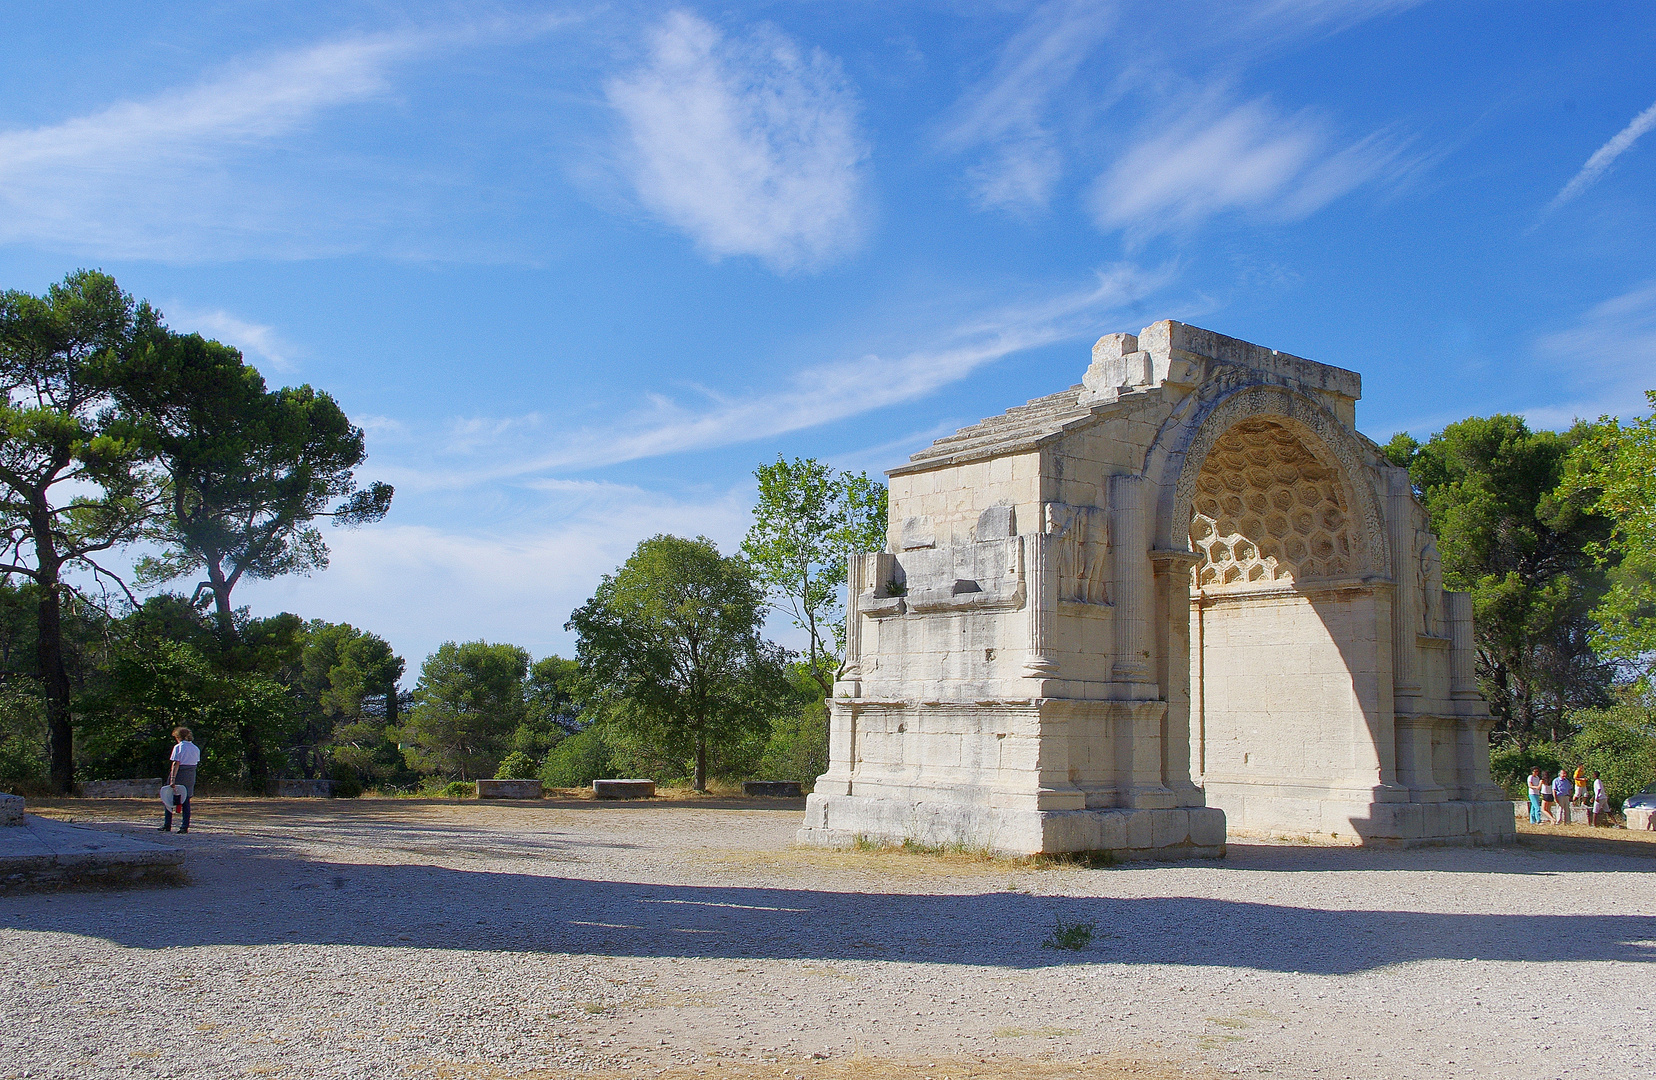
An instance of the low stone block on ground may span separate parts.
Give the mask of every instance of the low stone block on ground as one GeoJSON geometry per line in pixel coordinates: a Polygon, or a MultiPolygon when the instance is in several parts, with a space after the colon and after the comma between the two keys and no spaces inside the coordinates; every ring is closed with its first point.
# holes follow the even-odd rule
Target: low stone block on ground
{"type": "Polygon", "coordinates": [[[479,779],[476,783],[477,799],[539,799],[542,795],[542,782],[537,779],[479,779]]]}
{"type": "Polygon", "coordinates": [[[24,822],[24,800],[18,796],[6,794],[0,794],[0,826],[21,826],[24,822]]]}
{"type": "Polygon", "coordinates": [[[74,888],[177,884],[183,882],[184,851],[98,829],[84,828],[27,814],[21,826],[0,829],[0,894],[74,888]]]}
{"type": "Polygon", "coordinates": [[[133,779],[114,779],[84,782],[78,785],[79,794],[85,798],[155,798],[165,781],[162,777],[133,779]]]}
{"type": "Polygon", "coordinates": [[[654,797],[656,790],[656,784],[652,779],[614,779],[594,780],[592,785],[595,797],[601,799],[621,799],[654,797]]]}
{"type": "Polygon", "coordinates": [[[325,779],[279,779],[274,782],[274,793],[277,797],[288,798],[332,798],[334,790],[334,781],[325,779]]]}
{"type": "Polygon", "coordinates": [[[743,795],[755,797],[776,797],[795,798],[802,797],[801,785],[797,782],[781,781],[746,781],[743,785],[743,795]]]}

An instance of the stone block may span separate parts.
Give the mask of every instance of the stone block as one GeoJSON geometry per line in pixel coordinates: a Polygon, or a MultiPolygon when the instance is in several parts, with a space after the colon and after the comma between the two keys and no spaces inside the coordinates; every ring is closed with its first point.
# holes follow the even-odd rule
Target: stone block
{"type": "Polygon", "coordinates": [[[1127,849],[1147,849],[1154,846],[1154,829],[1152,819],[1156,811],[1142,810],[1125,811],[1127,820],[1126,829],[1127,849]]]}
{"type": "Polygon", "coordinates": [[[122,780],[105,780],[84,782],[78,785],[79,794],[85,798],[154,798],[165,781],[162,777],[122,780]]]}
{"type": "Polygon", "coordinates": [[[1656,829],[1656,810],[1635,808],[1625,811],[1626,828],[1641,831],[1647,831],[1656,829]]]}
{"type": "Polygon", "coordinates": [[[24,824],[24,798],[8,794],[0,794],[0,827],[7,826],[20,826],[24,824]]]}
{"type": "Polygon", "coordinates": [[[276,797],[289,798],[329,798],[333,796],[334,781],[325,779],[276,779],[270,789],[276,797]]]}
{"type": "Polygon", "coordinates": [[[1223,846],[1226,839],[1226,822],[1224,812],[1218,808],[1208,807],[1192,807],[1187,810],[1189,822],[1189,833],[1190,841],[1198,846],[1211,847],[1223,846]]]}
{"type": "Polygon", "coordinates": [[[802,796],[801,786],[798,782],[784,781],[745,781],[743,785],[743,795],[754,797],[770,797],[797,798],[802,796]]]}
{"type": "Polygon", "coordinates": [[[1154,811],[1151,815],[1152,827],[1152,846],[1157,848],[1186,843],[1190,837],[1190,823],[1188,811],[1182,808],[1168,808],[1154,811]]]}
{"type": "Polygon", "coordinates": [[[656,792],[656,785],[653,780],[632,778],[630,779],[610,779],[594,780],[592,786],[595,797],[599,799],[624,799],[653,797],[656,792]]]}
{"type": "Polygon", "coordinates": [[[538,799],[542,797],[542,782],[538,779],[479,779],[476,783],[478,799],[538,799]]]}

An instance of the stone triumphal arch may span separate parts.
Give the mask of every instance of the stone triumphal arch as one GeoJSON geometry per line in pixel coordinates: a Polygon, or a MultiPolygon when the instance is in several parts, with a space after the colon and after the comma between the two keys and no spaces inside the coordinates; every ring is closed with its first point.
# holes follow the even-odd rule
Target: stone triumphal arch
{"type": "Polygon", "coordinates": [[[846,662],[833,695],[829,767],[809,799],[802,841],[835,844],[862,837],[984,847],[1016,853],[1110,850],[1133,858],[1220,855],[1227,828],[1372,843],[1505,842],[1515,833],[1511,804],[1488,777],[1488,712],[1475,686],[1470,597],[1443,591],[1437,549],[1406,477],[1354,428],[1359,375],[1175,322],[1159,322],[1138,333],[1100,338],[1081,384],[956,432],[891,471],[887,549],[851,559],[846,662]]]}

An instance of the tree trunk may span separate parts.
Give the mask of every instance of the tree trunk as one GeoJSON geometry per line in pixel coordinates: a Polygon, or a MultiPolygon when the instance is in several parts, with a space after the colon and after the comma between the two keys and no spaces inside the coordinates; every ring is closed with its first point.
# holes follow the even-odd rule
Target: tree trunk
{"type": "Polygon", "coordinates": [[[41,593],[38,611],[38,660],[45,696],[50,749],[50,787],[56,794],[71,795],[74,783],[73,736],[70,702],[71,689],[63,658],[60,585],[56,578],[56,566],[43,557],[39,581],[41,593]]]}
{"type": "Polygon", "coordinates": [[[399,707],[398,698],[398,688],[394,682],[389,688],[386,695],[385,717],[387,726],[395,728],[399,721],[398,711],[399,707]]]}
{"type": "Polygon", "coordinates": [[[698,734],[696,742],[696,758],[694,782],[693,786],[695,791],[705,794],[707,789],[707,759],[705,735],[698,734]]]}

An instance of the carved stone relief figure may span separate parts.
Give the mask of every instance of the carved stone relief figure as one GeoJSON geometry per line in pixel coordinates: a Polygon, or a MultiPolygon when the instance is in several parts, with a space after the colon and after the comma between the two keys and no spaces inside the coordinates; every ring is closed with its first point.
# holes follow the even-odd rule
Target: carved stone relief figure
{"type": "Polygon", "coordinates": [[[1442,636],[1442,602],[1443,594],[1441,562],[1434,535],[1428,528],[1417,531],[1417,542],[1419,546],[1419,586],[1423,594],[1421,607],[1423,627],[1422,633],[1432,636],[1442,636]]]}
{"type": "Polygon", "coordinates": [[[1059,600],[1093,604],[1108,604],[1107,571],[1108,532],[1107,517],[1104,511],[1095,507],[1081,507],[1049,502],[1046,506],[1046,532],[1056,538],[1054,557],[1059,600]]]}

